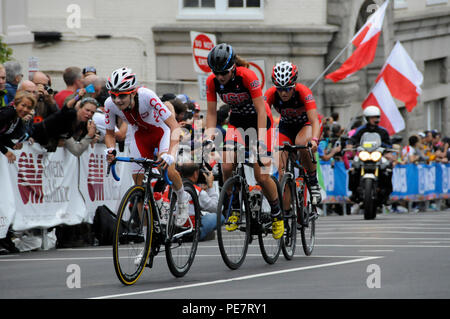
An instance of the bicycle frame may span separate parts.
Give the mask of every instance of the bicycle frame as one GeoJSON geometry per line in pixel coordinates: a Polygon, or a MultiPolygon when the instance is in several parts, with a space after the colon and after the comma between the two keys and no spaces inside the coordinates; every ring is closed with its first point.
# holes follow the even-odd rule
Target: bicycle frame
{"type": "MultiPolygon", "coordinates": [[[[159,162],[143,158],[116,157],[115,161],[134,162],[140,164],[144,169],[143,187],[145,191],[144,196],[144,207],[150,202],[153,212],[157,212],[153,216],[154,231],[158,234],[162,234],[163,241],[158,244],[164,244],[164,242],[173,241],[193,231],[193,226],[192,221],[188,219],[190,226],[188,230],[178,233],[171,237],[169,229],[170,225],[169,221],[171,216],[169,216],[169,220],[167,221],[165,229],[160,227],[161,223],[161,211],[155,201],[152,187],[150,181],[153,179],[164,180],[170,187],[173,183],[169,180],[167,170],[164,170],[163,174],[154,172],[153,169],[159,165],[159,162]]],[[[116,181],[120,181],[120,179],[117,175],[115,169],[115,162],[108,166],[108,174],[110,169],[113,176],[116,181]]],[[[169,193],[169,199],[172,194],[172,187],[169,193]]]]}

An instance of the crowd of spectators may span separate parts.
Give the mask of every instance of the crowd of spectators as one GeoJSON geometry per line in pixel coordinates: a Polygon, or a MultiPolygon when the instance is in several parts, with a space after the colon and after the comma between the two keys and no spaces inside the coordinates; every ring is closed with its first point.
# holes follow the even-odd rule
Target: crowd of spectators
{"type": "MultiPolygon", "coordinates": [[[[433,130],[424,130],[411,135],[400,143],[392,143],[392,149],[386,154],[386,158],[390,160],[394,166],[398,164],[429,164],[433,162],[449,163],[450,157],[450,137],[442,137],[441,131],[433,130]]],[[[350,124],[348,132],[339,123],[339,115],[335,112],[329,117],[322,118],[323,131],[318,150],[321,161],[329,161],[333,167],[335,161],[342,161],[348,170],[352,157],[352,152],[345,151],[346,144],[350,137],[353,136],[358,128],[364,124],[363,120],[357,118],[350,124]]],[[[332,204],[329,211],[343,214],[342,204],[332,204]]],[[[393,210],[396,211],[398,206],[395,203],[393,210]]],[[[400,207],[400,211],[405,211],[400,207]]],[[[350,214],[350,209],[346,212],[350,214]]],[[[414,203],[413,207],[418,206],[414,203]]]]}
{"type": "MultiPolygon", "coordinates": [[[[28,80],[23,77],[21,65],[17,62],[13,61],[0,66],[0,150],[10,163],[14,163],[16,159],[13,150],[21,149],[24,143],[37,143],[43,147],[46,152],[54,152],[59,147],[64,147],[75,156],[79,156],[90,147],[97,143],[103,143],[105,134],[105,122],[104,103],[109,94],[106,88],[106,80],[98,75],[95,67],[89,66],[82,68],[75,66],[68,67],[63,71],[62,78],[65,84],[65,88],[58,90],[52,87],[52,79],[48,74],[39,71],[31,74],[28,80]]],[[[171,109],[180,125],[188,134],[183,137],[185,144],[192,146],[196,126],[205,127],[203,116],[200,111],[200,105],[185,94],[178,94],[168,93],[161,96],[161,100],[171,109]]],[[[210,195],[214,199],[210,182],[211,177],[204,178],[205,172],[198,166],[194,169],[181,166],[177,168],[183,172],[185,178],[189,179],[200,187],[203,191],[198,194],[204,199],[202,203],[212,203],[206,198],[210,195]]],[[[115,132],[119,150],[123,151],[131,133],[126,123],[118,117],[115,132]]],[[[202,220],[205,224],[202,230],[202,239],[207,237],[215,227],[210,221],[215,220],[214,213],[209,206],[203,208],[204,214],[202,220]]],[[[7,238],[0,240],[0,251],[6,249],[12,252],[18,252],[11,240],[11,232],[8,232],[7,238]]],[[[220,118],[221,125],[226,125],[226,119],[229,112],[225,110],[220,118]]]]}

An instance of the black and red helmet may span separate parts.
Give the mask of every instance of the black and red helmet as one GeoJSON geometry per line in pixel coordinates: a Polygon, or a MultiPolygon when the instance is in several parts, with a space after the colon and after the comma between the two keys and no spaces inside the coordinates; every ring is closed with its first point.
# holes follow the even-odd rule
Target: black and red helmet
{"type": "Polygon", "coordinates": [[[276,64],[273,69],[272,76],[272,80],[273,84],[277,87],[289,87],[294,86],[297,80],[298,74],[298,70],[297,66],[287,61],[283,61],[276,64]]]}

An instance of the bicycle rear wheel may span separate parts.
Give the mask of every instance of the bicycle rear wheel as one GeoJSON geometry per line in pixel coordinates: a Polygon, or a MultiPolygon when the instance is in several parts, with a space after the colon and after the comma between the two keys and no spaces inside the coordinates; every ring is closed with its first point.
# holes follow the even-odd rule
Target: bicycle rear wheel
{"type": "Polygon", "coordinates": [[[282,243],[282,251],[284,256],[287,260],[291,260],[295,253],[297,237],[297,213],[299,205],[295,180],[292,177],[285,174],[282,179],[281,183],[282,201],[287,201],[289,204],[287,208],[283,210],[285,214],[285,234],[282,243]]]}
{"type": "Polygon", "coordinates": [[[300,213],[300,219],[302,227],[301,228],[301,236],[302,244],[304,252],[307,256],[311,255],[314,248],[315,240],[315,222],[318,216],[317,210],[316,206],[311,204],[309,200],[306,206],[300,213]]]}
{"type": "Polygon", "coordinates": [[[240,267],[245,259],[248,248],[250,236],[250,223],[249,210],[245,192],[238,175],[227,180],[224,184],[221,191],[218,204],[217,217],[217,233],[218,243],[221,255],[226,265],[231,269],[236,269],[240,267]],[[239,208],[234,210],[232,206],[233,198],[239,203],[239,208]],[[224,223],[222,224],[220,213],[224,216],[224,223]],[[235,210],[235,214],[231,213],[235,210]],[[236,195],[239,198],[235,199],[236,195]]]}
{"type": "Polygon", "coordinates": [[[117,218],[113,240],[113,256],[115,271],[118,278],[124,285],[131,285],[137,282],[137,281],[142,274],[149,255],[152,238],[153,226],[152,212],[148,205],[144,206],[144,201],[145,191],[143,187],[134,185],[125,194],[121,201],[117,214],[117,218]]]}
{"type": "Polygon", "coordinates": [[[168,239],[165,244],[165,249],[166,259],[170,272],[176,277],[182,277],[188,272],[194,260],[198,244],[200,228],[201,218],[200,208],[196,191],[191,183],[185,182],[184,185],[184,190],[188,193],[190,206],[190,212],[195,213],[187,220],[186,224],[181,227],[175,226],[175,221],[174,214],[177,208],[177,200],[176,195],[173,191],[170,204],[169,221],[167,229],[168,233],[168,239]]]}
{"type": "MultiPolygon", "coordinates": [[[[271,208],[268,200],[261,191],[262,199],[260,219],[262,224],[257,223],[255,226],[261,227],[258,233],[258,238],[260,249],[262,255],[264,260],[269,264],[274,264],[277,260],[281,251],[283,237],[280,239],[274,239],[272,233],[272,227],[271,208]]],[[[278,181],[271,175],[272,180],[276,183],[278,196],[280,202],[281,204],[281,193],[278,181]]],[[[283,214],[283,210],[279,213],[283,214]]]]}

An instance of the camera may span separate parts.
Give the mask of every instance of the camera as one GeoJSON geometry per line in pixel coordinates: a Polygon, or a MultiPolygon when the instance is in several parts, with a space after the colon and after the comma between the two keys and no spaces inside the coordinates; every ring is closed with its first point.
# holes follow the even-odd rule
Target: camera
{"type": "Polygon", "coordinates": [[[48,85],[44,85],[44,89],[49,93],[47,94],[51,94],[50,95],[54,93],[54,90],[48,85]]]}
{"type": "Polygon", "coordinates": [[[197,184],[207,184],[206,176],[209,174],[208,170],[202,167],[199,171],[199,175],[198,177],[197,184]]]}

